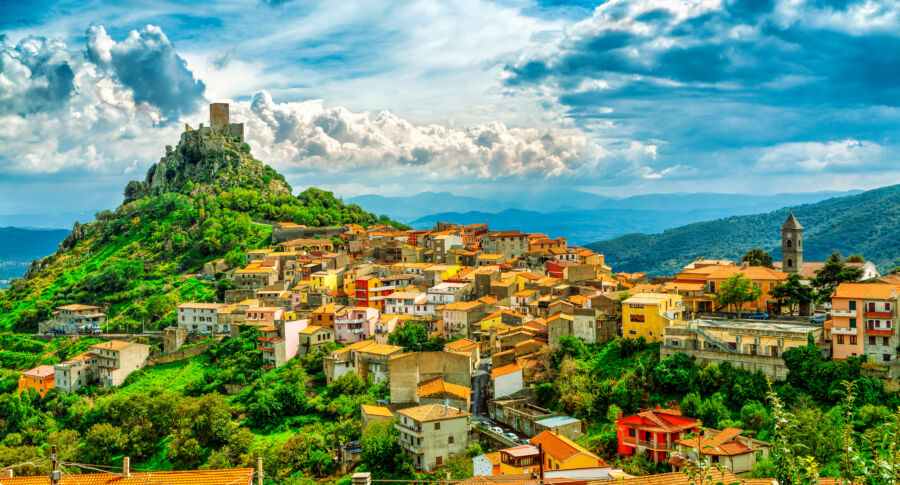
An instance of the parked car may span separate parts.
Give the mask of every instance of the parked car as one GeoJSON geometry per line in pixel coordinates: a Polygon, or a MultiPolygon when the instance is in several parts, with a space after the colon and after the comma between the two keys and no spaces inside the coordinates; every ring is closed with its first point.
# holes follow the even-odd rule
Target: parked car
{"type": "Polygon", "coordinates": [[[824,315],[819,315],[817,316],[811,317],[809,320],[810,323],[818,323],[820,324],[825,322],[828,316],[824,315]]]}
{"type": "Polygon", "coordinates": [[[503,434],[503,430],[499,427],[495,426],[489,428],[490,430],[491,431],[497,434],[503,434]]]}
{"type": "Polygon", "coordinates": [[[213,333],[209,330],[202,330],[198,332],[200,333],[198,334],[205,335],[210,335],[213,333]]]}
{"type": "Polygon", "coordinates": [[[509,432],[504,434],[505,437],[515,442],[518,442],[519,438],[515,433],[509,432]]]}
{"type": "Polygon", "coordinates": [[[749,319],[754,319],[765,320],[769,319],[769,315],[767,313],[763,312],[758,312],[750,314],[746,317],[749,319]]]}

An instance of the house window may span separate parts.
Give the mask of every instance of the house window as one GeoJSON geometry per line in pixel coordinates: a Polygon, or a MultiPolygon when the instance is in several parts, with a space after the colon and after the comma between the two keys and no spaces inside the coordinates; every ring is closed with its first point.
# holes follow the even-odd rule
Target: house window
{"type": "Polygon", "coordinates": [[[436,465],[442,465],[443,459],[443,457],[441,456],[437,456],[436,459],[436,465]]]}
{"type": "Polygon", "coordinates": [[[889,346],[889,338],[887,337],[883,337],[883,345],[885,346],[889,346]]]}
{"type": "Polygon", "coordinates": [[[869,338],[869,345],[876,345],[876,341],[875,337],[871,336],[869,338]]]}
{"type": "Polygon", "coordinates": [[[850,318],[849,321],[850,328],[856,328],[856,326],[857,322],[855,318],[850,318]]]}
{"type": "Polygon", "coordinates": [[[855,345],[857,344],[857,340],[856,336],[850,336],[849,339],[850,345],[855,345]]]}
{"type": "Polygon", "coordinates": [[[868,312],[875,312],[875,303],[873,302],[869,302],[868,306],[869,308],[868,312]]]}
{"type": "Polygon", "coordinates": [[[852,310],[856,310],[856,302],[855,300],[851,300],[849,303],[849,309],[852,310]]]}
{"type": "Polygon", "coordinates": [[[453,436],[449,436],[448,439],[448,444],[454,444],[454,438],[453,436]]]}
{"type": "Polygon", "coordinates": [[[436,430],[440,430],[440,422],[436,422],[434,425],[434,429],[436,430]]]}
{"type": "Polygon", "coordinates": [[[844,336],[842,335],[838,335],[837,339],[837,343],[841,345],[845,344],[844,343],[844,336]]]}
{"type": "Polygon", "coordinates": [[[883,354],[883,361],[888,362],[891,360],[891,355],[889,354],[883,354]]]}

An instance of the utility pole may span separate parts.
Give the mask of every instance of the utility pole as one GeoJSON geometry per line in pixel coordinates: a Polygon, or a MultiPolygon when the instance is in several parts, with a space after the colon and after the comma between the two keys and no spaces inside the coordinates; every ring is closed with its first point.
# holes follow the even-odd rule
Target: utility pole
{"type": "Polygon", "coordinates": [[[61,472],[59,471],[57,457],[57,448],[54,444],[51,448],[51,466],[50,481],[51,485],[58,485],[61,477],[61,472]]]}
{"type": "Polygon", "coordinates": [[[539,461],[539,484],[544,485],[544,454],[542,448],[542,443],[538,443],[539,461]]]}
{"type": "Polygon", "coordinates": [[[262,456],[258,457],[257,470],[257,485],[264,485],[263,465],[263,461],[262,456]]]}

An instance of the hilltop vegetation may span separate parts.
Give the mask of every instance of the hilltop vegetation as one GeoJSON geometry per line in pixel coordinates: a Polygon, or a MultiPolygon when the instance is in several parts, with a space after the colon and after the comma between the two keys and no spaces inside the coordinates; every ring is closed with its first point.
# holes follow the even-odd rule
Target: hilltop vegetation
{"type": "MultiPolygon", "coordinates": [[[[607,263],[620,271],[644,271],[650,274],[672,274],[697,257],[739,260],[746,251],[760,246],[780,261],[780,229],[788,213],[787,208],[763,214],[731,217],[717,220],[692,224],[668,230],[659,234],[630,234],[606,241],[589,244],[588,248],[605,254],[607,263]]],[[[880,270],[885,273],[900,263],[900,240],[893,236],[900,230],[900,184],[849,196],[830,199],[822,202],[794,207],[794,214],[803,226],[804,259],[808,261],[823,261],[836,250],[846,255],[858,253],[877,264],[880,270]]]]}
{"type": "Polygon", "coordinates": [[[96,222],[76,227],[57,252],[32,264],[26,280],[14,280],[9,289],[0,293],[0,330],[34,330],[38,322],[48,319],[56,306],[72,303],[109,305],[110,328],[135,329],[146,323],[149,328],[166,326],[174,321],[174,308],[182,301],[213,301],[217,290],[215,282],[197,280],[187,275],[199,272],[204,262],[225,257],[232,261],[240,261],[244,251],[260,247],[270,242],[271,227],[257,221],[291,221],[312,226],[354,223],[364,225],[393,222],[385,216],[379,218],[354,204],[345,204],[330,192],[309,188],[295,197],[283,176],[250,155],[248,146],[226,141],[224,151],[202,152],[193,149],[183,137],[178,147],[150,169],[146,181],[129,183],[125,191],[125,201],[117,210],[98,213],[96,222]]]}

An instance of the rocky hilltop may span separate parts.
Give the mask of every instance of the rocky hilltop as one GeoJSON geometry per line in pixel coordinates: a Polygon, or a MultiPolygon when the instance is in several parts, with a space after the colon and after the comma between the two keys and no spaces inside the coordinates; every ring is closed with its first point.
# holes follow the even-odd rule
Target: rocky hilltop
{"type": "Polygon", "coordinates": [[[295,196],[282,175],[252,156],[243,136],[243,124],[229,122],[227,105],[211,105],[210,126],[186,127],[175,147],[167,146],[163,157],[149,169],[145,180],[128,182],[124,192],[124,202],[114,211],[101,211],[94,222],[76,225],[54,254],[33,262],[24,280],[13,280],[9,289],[0,293],[0,329],[34,329],[38,323],[49,318],[55,307],[72,303],[102,305],[110,317],[110,328],[141,328],[142,322],[156,327],[174,323],[159,318],[183,301],[212,301],[223,288],[216,282],[187,277],[200,271],[206,262],[222,259],[234,266],[243,262],[243,252],[270,244],[271,227],[263,222],[292,222],[313,227],[346,224],[398,224],[335,198],[331,192],[310,188],[295,196]]]}

